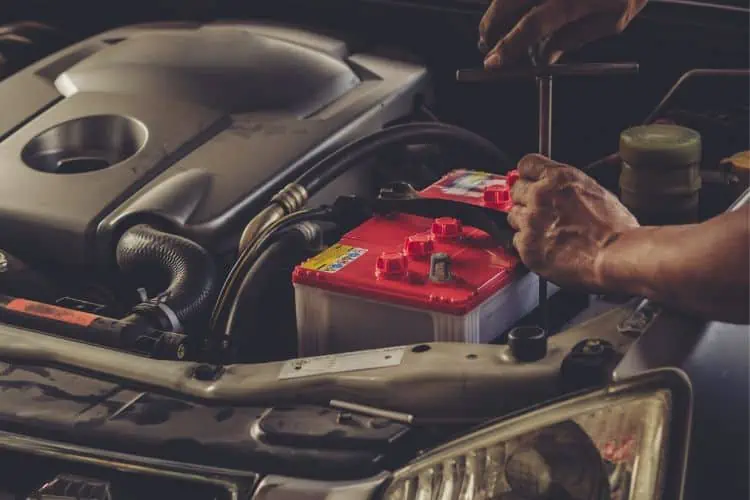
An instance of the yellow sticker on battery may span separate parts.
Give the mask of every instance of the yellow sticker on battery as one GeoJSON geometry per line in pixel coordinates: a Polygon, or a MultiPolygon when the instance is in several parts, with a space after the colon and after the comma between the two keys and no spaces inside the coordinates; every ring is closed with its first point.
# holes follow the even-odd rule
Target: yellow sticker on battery
{"type": "Polygon", "coordinates": [[[306,269],[329,273],[334,273],[339,271],[366,253],[368,249],[339,244],[336,243],[316,256],[309,259],[300,266],[306,269]]]}

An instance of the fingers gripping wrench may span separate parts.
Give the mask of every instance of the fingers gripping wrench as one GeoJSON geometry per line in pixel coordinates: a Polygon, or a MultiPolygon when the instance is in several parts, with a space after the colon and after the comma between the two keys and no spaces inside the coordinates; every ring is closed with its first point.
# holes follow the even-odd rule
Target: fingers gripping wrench
{"type": "MultiPolygon", "coordinates": [[[[532,66],[523,68],[497,69],[489,70],[481,69],[466,69],[457,71],[457,81],[462,82],[489,83],[501,81],[512,78],[527,78],[534,77],[538,88],[538,153],[551,159],[552,151],[552,118],[553,76],[602,76],[626,74],[633,74],[638,72],[638,65],[634,63],[603,63],[565,64],[540,64],[536,49],[530,52],[532,66]]],[[[539,310],[541,318],[540,325],[546,332],[551,333],[550,329],[548,303],[548,290],[547,281],[540,278],[539,283],[539,310]]]]}

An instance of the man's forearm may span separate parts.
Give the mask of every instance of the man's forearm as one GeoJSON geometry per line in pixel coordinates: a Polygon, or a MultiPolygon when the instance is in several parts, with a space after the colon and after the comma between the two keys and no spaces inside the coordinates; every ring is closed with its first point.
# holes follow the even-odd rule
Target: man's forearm
{"type": "Polygon", "coordinates": [[[750,293],[750,207],[744,207],[736,211],[725,214],[700,224],[679,226],[644,227],[624,232],[605,247],[598,258],[597,273],[601,288],[643,296],[664,304],[711,319],[748,324],[750,293]]]}

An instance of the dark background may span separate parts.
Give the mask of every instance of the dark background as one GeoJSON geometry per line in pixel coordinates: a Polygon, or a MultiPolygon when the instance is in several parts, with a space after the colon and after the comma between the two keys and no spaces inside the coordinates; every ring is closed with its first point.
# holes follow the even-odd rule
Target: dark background
{"type": "MultiPolygon", "coordinates": [[[[303,0],[181,0],[141,2],[62,0],[5,0],[0,15],[0,23],[33,19],[56,26],[72,41],[121,25],[164,20],[268,19],[312,26],[351,36],[361,49],[406,53],[426,63],[432,72],[436,94],[433,109],[442,120],[470,128],[496,141],[504,149],[515,156],[536,150],[536,94],[533,82],[483,86],[455,83],[455,69],[480,66],[482,58],[476,48],[477,25],[488,2],[456,1],[303,0]]],[[[643,120],[684,72],[696,68],[748,68],[748,13],[734,9],[708,9],[696,4],[653,1],[621,36],[600,41],[571,56],[567,60],[607,62],[634,61],[642,66],[639,76],[565,80],[556,82],[553,156],[580,166],[616,150],[620,130],[643,120]]],[[[747,498],[747,341],[746,331],[709,333],[685,365],[695,382],[696,408],[690,479],[695,498],[747,498]]],[[[714,96],[708,91],[690,97],[699,108],[711,108],[714,96]]],[[[726,5],[749,7],[746,0],[720,0],[726,5]]]]}

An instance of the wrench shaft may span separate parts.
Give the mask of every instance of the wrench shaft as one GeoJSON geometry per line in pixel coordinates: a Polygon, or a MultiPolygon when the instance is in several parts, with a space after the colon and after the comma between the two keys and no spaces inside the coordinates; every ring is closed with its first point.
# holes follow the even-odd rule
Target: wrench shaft
{"type": "Polygon", "coordinates": [[[508,79],[551,76],[580,77],[592,77],[638,74],[639,68],[638,63],[627,63],[599,63],[577,64],[557,64],[542,66],[534,66],[526,68],[516,68],[492,70],[488,70],[481,68],[473,68],[461,69],[456,72],[457,82],[494,82],[503,81],[508,79]]]}
{"type": "MultiPolygon", "coordinates": [[[[538,105],[539,109],[538,124],[539,129],[538,134],[538,152],[547,157],[551,157],[552,149],[552,77],[548,75],[536,77],[538,92],[538,105]]],[[[548,289],[548,284],[546,280],[540,277],[539,281],[538,298],[539,310],[541,317],[540,326],[549,333],[548,289]]]]}
{"type": "Polygon", "coordinates": [[[539,131],[538,153],[551,158],[552,150],[552,77],[537,77],[537,84],[539,93],[538,97],[539,113],[538,121],[539,131]]]}

